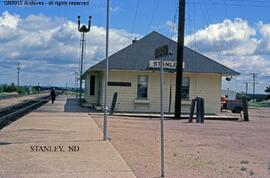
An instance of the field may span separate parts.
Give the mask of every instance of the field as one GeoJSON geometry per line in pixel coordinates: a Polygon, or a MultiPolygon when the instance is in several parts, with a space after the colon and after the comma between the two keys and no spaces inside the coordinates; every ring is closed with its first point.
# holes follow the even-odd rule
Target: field
{"type": "MultiPolygon", "coordinates": [[[[245,177],[270,177],[270,109],[250,109],[250,122],[230,121],[220,121],[206,120],[204,124],[189,123],[185,120],[165,120],[165,176],[170,178],[177,177],[189,178],[190,177],[216,178],[221,177],[232,178],[245,177]]],[[[119,152],[127,163],[138,177],[160,177],[160,123],[158,119],[119,117],[112,116],[109,120],[109,136],[112,138],[111,142],[119,152]]],[[[101,127],[103,122],[103,116],[92,115],[97,124],[101,127]]]]}
{"type": "Polygon", "coordinates": [[[249,107],[252,108],[270,108],[270,100],[266,100],[266,101],[257,102],[251,103],[253,102],[249,103],[249,107]]]}

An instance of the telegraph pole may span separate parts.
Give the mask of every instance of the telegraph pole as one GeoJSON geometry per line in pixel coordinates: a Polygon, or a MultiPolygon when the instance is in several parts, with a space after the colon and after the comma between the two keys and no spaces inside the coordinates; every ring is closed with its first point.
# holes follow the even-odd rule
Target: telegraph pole
{"type": "Polygon", "coordinates": [[[253,79],[253,103],[255,100],[255,88],[256,82],[255,84],[256,80],[256,73],[252,73],[253,79]]]}
{"type": "Polygon", "coordinates": [[[76,100],[78,97],[78,92],[77,94],[78,86],[78,72],[76,71],[74,72],[75,78],[75,88],[76,100]]]}
{"type": "Polygon", "coordinates": [[[105,82],[104,99],[104,115],[103,132],[103,140],[106,141],[108,140],[108,114],[107,97],[107,88],[108,82],[109,64],[108,58],[109,42],[109,24],[110,6],[110,0],[107,0],[107,9],[106,26],[106,59],[105,76],[105,82]]]}
{"type": "Polygon", "coordinates": [[[247,96],[248,92],[248,82],[243,82],[246,86],[246,92],[245,92],[247,96]]]}
{"type": "Polygon", "coordinates": [[[178,29],[178,33],[177,52],[177,58],[176,77],[176,85],[175,104],[175,119],[181,119],[181,110],[182,92],[182,86],[183,68],[183,61],[184,43],[184,37],[185,19],[185,0],[179,0],[179,10],[178,29]]]}
{"type": "Polygon", "coordinates": [[[20,63],[17,63],[17,68],[16,66],[17,72],[17,86],[19,86],[19,78],[20,72],[21,66],[20,68],[20,63]]]}
{"type": "Polygon", "coordinates": [[[84,53],[85,37],[85,33],[89,32],[90,31],[91,23],[91,18],[93,17],[89,16],[88,26],[87,28],[84,24],[81,28],[80,23],[80,16],[78,16],[78,31],[81,32],[82,36],[82,40],[81,38],[82,44],[81,54],[80,63],[80,87],[79,96],[80,106],[82,103],[82,82],[83,66],[84,62],[83,61],[84,53]]]}

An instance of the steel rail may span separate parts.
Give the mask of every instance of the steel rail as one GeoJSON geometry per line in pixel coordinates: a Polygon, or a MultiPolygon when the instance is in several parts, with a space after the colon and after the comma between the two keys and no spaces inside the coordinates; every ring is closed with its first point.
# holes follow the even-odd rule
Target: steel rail
{"type": "Polygon", "coordinates": [[[0,118],[0,124],[4,122],[5,120],[6,122],[8,118],[11,118],[17,115],[22,114],[26,111],[32,108],[33,108],[38,105],[46,101],[47,102],[49,101],[50,97],[51,96],[47,96],[46,98],[41,100],[37,102],[22,108],[14,112],[8,114],[0,118]]]}

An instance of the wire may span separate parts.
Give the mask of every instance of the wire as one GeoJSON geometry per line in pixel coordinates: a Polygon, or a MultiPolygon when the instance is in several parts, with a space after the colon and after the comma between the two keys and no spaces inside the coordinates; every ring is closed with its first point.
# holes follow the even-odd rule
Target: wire
{"type": "Polygon", "coordinates": [[[135,14],[133,20],[131,31],[131,34],[133,34],[134,30],[135,22],[136,24],[137,17],[139,6],[139,0],[137,0],[137,2],[135,10],[135,14]]]}
{"type": "MultiPolygon", "coordinates": [[[[173,18],[173,28],[171,30],[170,39],[174,38],[173,37],[176,33],[177,28],[176,25],[176,21],[178,13],[179,5],[177,1],[176,2],[176,8],[173,18]]],[[[168,49],[170,50],[171,46],[172,40],[169,41],[168,49]]]]}
{"type": "Polygon", "coordinates": [[[218,45],[217,39],[215,35],[215,33],[211,27],[210,29],[210,17],[207,11],[207,7],[203,7],[204,3],[201,3],[201,7],[200,5],[204,18],[204,19],[206,23],[207,25],[208,23],[209,30],[212,31],[212,34],[214,38],[213,44],[216,49],[217,54],[220,61],[222,61],[222,57],[220,48],[219,47],[219,43],[218,45]]]}
{"type": "MultiPolygon", "coordinates": [[[[262,8],[266,8],[270,6],[270,3],[265,1],[261,1],[260,3],[264,3],[262,4],[257,4],[255,3],[259,3],[255,1],[235,1],[233,2],[228,2],[226,3],[230,6],[245,7],[253,7],[262,8]]],[[[204,4],[208,4],[214,6],[222,6],[224,5],[224,1],[222,2],[200,2],[194,1],[190,1],[186,3],[188,4],[199,5],[204,4]]]]}

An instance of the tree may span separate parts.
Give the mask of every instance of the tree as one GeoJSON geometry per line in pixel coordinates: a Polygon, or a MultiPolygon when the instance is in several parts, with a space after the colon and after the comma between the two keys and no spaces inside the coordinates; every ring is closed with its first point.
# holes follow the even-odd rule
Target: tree
{"type": "Polygon", "coordinates": [[[239,93],[236,94],[236,99],[239,100],[245,99],[249,101],[251,98],[248,96],[243,92],[239,93]]]}
{"type": "Polygon", "coordinates": [[[266,93],[270,93],[270,85],[267,87],[266,87],[265,91],[266,93]]]}
{"type": "Polygon", "coordinates": [[[17,90],[16,86],[15,86],[13,82],[11,85],[4,85],[4,92],[16,92],[17,90]]]}
{"type": "Polygon", "coordinates": [[[2,85],[0,87],[0,93],[4,92],[4,89],[2,85]]]}

